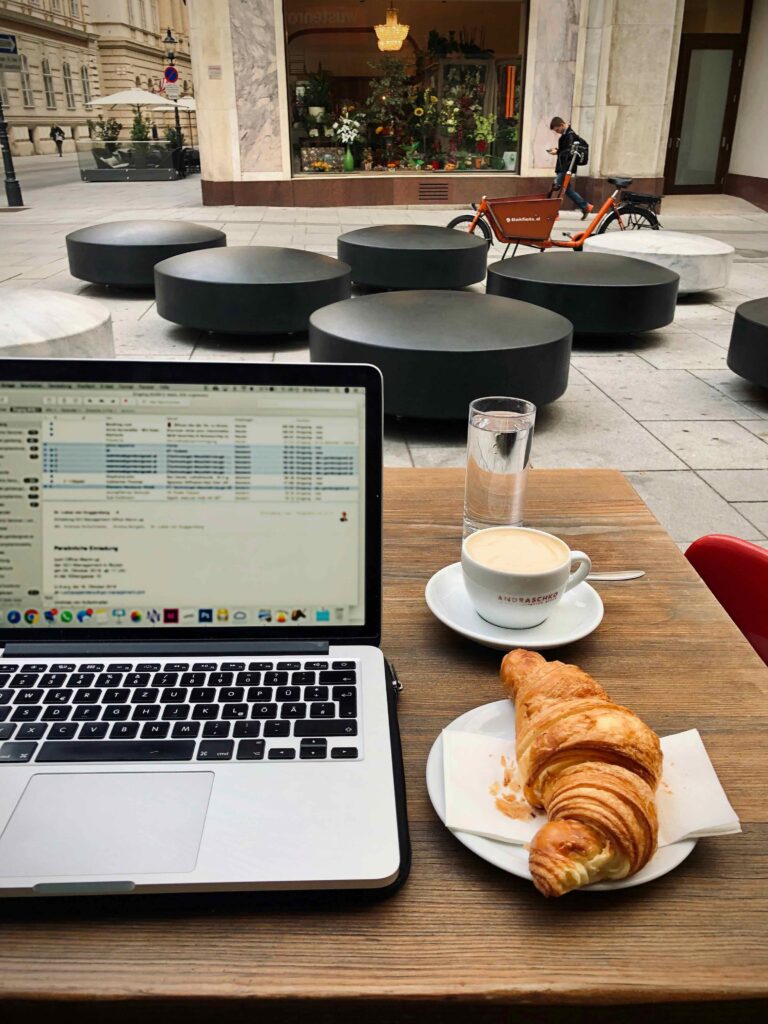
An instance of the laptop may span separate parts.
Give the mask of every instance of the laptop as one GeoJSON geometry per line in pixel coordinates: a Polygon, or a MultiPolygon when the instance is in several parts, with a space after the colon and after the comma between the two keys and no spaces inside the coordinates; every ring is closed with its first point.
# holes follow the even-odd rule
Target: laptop
{"type": "Polygon", "coordinates": [[[0,895],[17,896],[236,890],[394,890],[408,871],[409,852],[393,677],[381,649],[382,386],[379,371],[371,366],[45,360],[4,360],[0,379],[0,895]]]}

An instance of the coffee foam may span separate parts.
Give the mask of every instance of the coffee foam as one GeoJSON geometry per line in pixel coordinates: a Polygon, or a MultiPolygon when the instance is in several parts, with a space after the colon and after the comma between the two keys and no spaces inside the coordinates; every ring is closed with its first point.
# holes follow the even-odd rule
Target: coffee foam
{"type": "Polygon", "coordinates": [[[552,536],[520,528],[480,530],[465,541],[467,552],[479,564],[496,571],[525,574],[550,571],[563,565],[568,560],[568,549],[564,542],[552,536]]]}

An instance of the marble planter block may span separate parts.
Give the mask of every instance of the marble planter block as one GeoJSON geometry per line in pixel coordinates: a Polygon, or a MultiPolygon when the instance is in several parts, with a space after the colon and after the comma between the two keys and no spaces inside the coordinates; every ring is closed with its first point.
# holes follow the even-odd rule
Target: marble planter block
{"type": "Polygon", "coordinates": [[[677,273],[680,277],[679,294],[686,294],[728,287],[734,251],[733,247],[721,241],[703,236],[674,231],[640,229],[620,231],[614,230],[588,238],[584,245],[584,250],[628,256],[660,265],[677,273]]]}
{"type": "Polygon", "coordinates": [[[104,306],[90,299],[36,288],[4,290],[0,304],[0,357],[38,358],[114,358],[114,353],[111,314],[104,306]]]}

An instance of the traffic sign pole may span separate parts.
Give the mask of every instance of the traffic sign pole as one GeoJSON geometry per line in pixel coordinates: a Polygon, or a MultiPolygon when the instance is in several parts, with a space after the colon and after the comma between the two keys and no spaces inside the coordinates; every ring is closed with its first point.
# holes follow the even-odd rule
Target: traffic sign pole
{"type": "Polygon", "coordinates": [[[0,96],[0,147],[3,159],[6,195],[9,207],[15,208],[24,206],[23,202],[20,184],[16,177],[13,162],[4,111],[0,96]]]}

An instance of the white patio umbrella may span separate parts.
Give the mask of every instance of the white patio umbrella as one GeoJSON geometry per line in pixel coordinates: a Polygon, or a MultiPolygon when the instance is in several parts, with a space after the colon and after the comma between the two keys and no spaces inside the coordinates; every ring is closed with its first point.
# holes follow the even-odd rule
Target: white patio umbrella
{"type": "Polygon", "coordinates": [[[138,88],[132,88],[102,97],[98,97],[91,100],[93,106],[157,106],[165,109],[175,107],[174,102],[160,95],[138,88]]]}
{"type": "Polygon", "coordinates": [[[195,98],[191,96],[186,97],[182,97],[177,101],[169,101],[153,107],[153,111],[160,112],[167,112],[171,107],[178,106],[179,111],[185,111],[188,115],[188,126],[191,140],[192,138],[192,130],[191,113],[196,111],[196,103],[195,98]]]}

